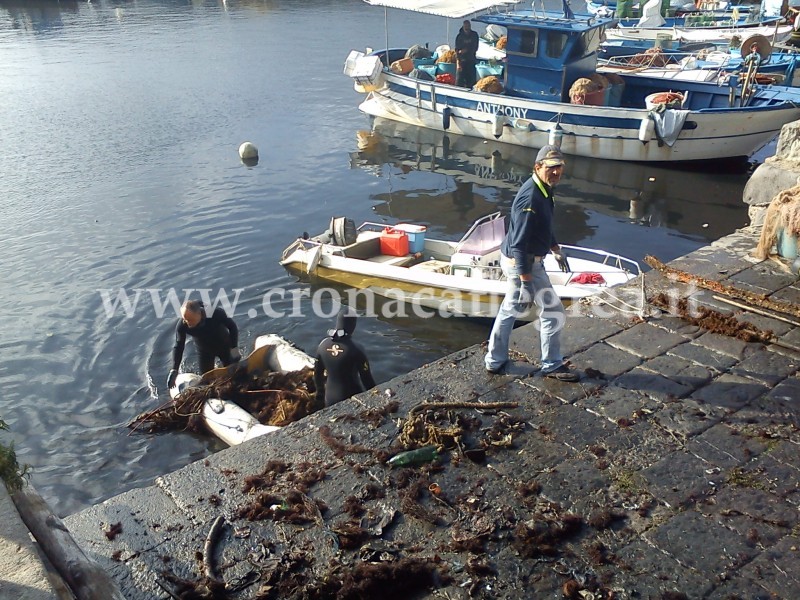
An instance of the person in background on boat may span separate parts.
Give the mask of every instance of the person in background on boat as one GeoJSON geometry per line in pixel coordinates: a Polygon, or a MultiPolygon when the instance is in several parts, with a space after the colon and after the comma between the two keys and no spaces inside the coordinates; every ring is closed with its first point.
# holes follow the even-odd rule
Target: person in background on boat
{"type": "Polygon", "coordinates": [[[455,48],[457,63],[457,70],[456,85],[472,89],[476,82],[476,55],[479,45],[479,38],[477,33],[471,29],[471,21],[465,20],[456,37],[455,44],[455,48]]]}
{"type": "Polygon", "coordinates": [[[314,379],[318,403],[323,403],[327,407],[342,401],[356,394],[372,388],[375,384],[365,352],[351,339],[357,323],[357,315],[352,309],[345,307],[337,314],[336,329],[328,331],[328,336],[318,346],[315,363],[314,379]]]}
{"type": "Polygon", "coordinates": [[[181,318],[176,325],[172,368],[169,373],[167,382],[168,388],[172,388],[175,384],[185,345],[187,334],[194,339],[198,354],[200,372],[204,373],[214,368],[216,358],[219,358],[224,367],[240,360],[241,355],[238,349],[238,329],[234,321],[219,307],[215,309],[212,315],[208,316],[202,301],[190,300],[184,303],[181,308],[181,318]]]}
{"type": "Polygon", "coordinates": [[[795,47],[800,47],[800,8],[793,6],[788,6],[785,15],[785,19],[792,24],[792,30],[788,39],[783,42],[787,45],[795,47]]]}
{"type": "Polygon", "coordinates": [[[544,376],[567,382],[576,382],[580,377],[565,365],[560,346],[560,335],[565,319],[565,312],[560,299],[555,292],[543,264],[544,256],[552,251],[561,270],[571,272],[566,256],[556,241],[552,226],[554,205],[553,190],[562,177],[565,162],[561,151],[553,144],[542,148],[537,155],[532,176],[522,185],[511,206],[509,227],[501,247],[501,267],[508,281],[509,287],[493,324],[489,339],[488,351],[485,358],[485,367],[490,374],[513,374],[513,364],[509,359],[510,338],[516,317],[529,310],[534,302],[540,310],[541,371],[544,376]]]}

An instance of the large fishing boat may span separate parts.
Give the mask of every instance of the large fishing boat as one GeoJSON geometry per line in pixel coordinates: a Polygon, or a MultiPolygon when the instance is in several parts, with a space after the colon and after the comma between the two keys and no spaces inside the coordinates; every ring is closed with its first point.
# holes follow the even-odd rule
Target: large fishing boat
{"type": "MultiPolygon", "coordinates": [[[[453,18],[489,11],[472,19],[503,30],[507,41],[504,60],[488,62],[502,86],[500,93],[468,89],[445,82],[420,78],[422,63],[412,72],[390,68],[407,57],[408,48],[389,48],[366,53],[350,52],[344,71],[354,79],[356,88],[367,95],[359,108],[367,114],[438,130],[536,148],[555,142],[566,154],[629,161],[691,161],[748,156],[775,137],[783,125],[800,117],[800,91],[788,87],[758,84],[756,78],[731,78],[722,86],[717,82],[681,81],[677,90],[662,78],[623,74],[621,82],[599,94],[574,94],[576,83],[596,77],[599,46],[612,19],[593,16],[574,16],[565,2],[563,12],[506,9],[510,5],[492,0],[455,1],[451,0],[365,0],[371,5],[412,10],[453,18]],[[680,101],[667,104],[652,102],[654,95],[669,91],[680,91],[680,101]]],[[[444,67],[434,62],[435,76],[444,67]]]]}

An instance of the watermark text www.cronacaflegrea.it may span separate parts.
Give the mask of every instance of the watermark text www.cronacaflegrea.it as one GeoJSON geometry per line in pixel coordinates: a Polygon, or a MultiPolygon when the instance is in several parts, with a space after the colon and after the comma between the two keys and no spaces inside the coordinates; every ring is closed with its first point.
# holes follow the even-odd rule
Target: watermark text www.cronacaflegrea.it
{"type": "MultiPolygon", "coordinates": [[[[457,289],[423,288],[411,293],[398,289],[381,289],[380,293],[371,289],[341,289],[324,287],[313,290],[273,288],[264,293],[256,302],[242,300],[247,297],[245,288],[221,289],[130,288],[97,289],[107,318],[133,318],[145,310],[158,319],[174,319],[180,317],[180,307],[186,300],[201,300],[209,314],[219,307],[232,317],[302,318],[312,315],[323,318],[330,318],[336,315],[342,305],[357,307],[363,316],[391,318],[406,317],[425,318],[476,315],[494,316],[503,300],[503,295],[491,296],[468,293],[457,289]]],[[[566,303],[563,311],[556,309],[554,313],[565,317],[590,315],[606,319],[619,313],[611,306],[615,304],[625,306],[629,311],[645,313],[644,299],[639,288],[610,288],[614,301],[604,301],[604,294],[599,295],[600,301],[566,303]]],[[[670,301],[669,313],[678,314],[678,304],[687,299],[683,311],[696,316],[697,307],[692,290],[683,288],[664,291],[670,301]]],[[[544,312],[556,308],[562,302],[555,295],[537,292],[536,299],[544,312]]]]}

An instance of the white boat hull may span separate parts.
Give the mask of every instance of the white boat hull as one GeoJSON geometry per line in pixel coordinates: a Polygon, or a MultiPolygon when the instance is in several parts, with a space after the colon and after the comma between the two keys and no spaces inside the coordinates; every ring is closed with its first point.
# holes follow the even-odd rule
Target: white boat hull
{"type": "Polygon", "coordinates": [[[279,430],[281,427],[264,425],[260,423],[249,413],[233,402],[219,399],[209,399],[204,405],[202,414],[205,424],[213,434],[230,446],[237,445],[259,436],[279,430]]]}
{"type": "Polygon", "coordinates": [[[793,30],[791,25],[776,26],[761,26],[726,28],[702,27],[693,28],[671,27],[642,27],[619,27],[606,29],[606,38],[610,40],[619,39],[654,41],[658,39],[685,42],[728,42],[736,35],[740,40],[756,34],[758,34],[779,42],[788,38],[793,30]]]}
{"type": "MultiPolygon", "coordinates": [[[[375,246],[379,232],[362,229],[373,224],[362,225],[356,244],[345,248],[329,243],[299,239],[283,252],[281,265],[305,273],[310,260],[317,260],[313,275],[357,289],[369,290],[379,296],[436,311],[442,315],[481,317],[495,317],[509,286],[499,266],[500,253],[498,240],[491,250],[479,255],[458,252],[460,243],[426,238],[420,256],[393,257],[364,251],[371,243],[375,246]]],[[[636,262],[601,251],[562,245],[570,254],[571,273],[562,273],[552,255],[545,256],[544,265],[557,296],[565,300],[574,300],[599,294],[606,288],[622,284],[639,274],[636,262]],[[573,281],[582,273],[601,275],[604,284],[580,284],[573,281]]],[[[475,223],[498,222],[499,212],[480,219],[475,223]]]]}
{"type": "Polygon", "coordinates": [[[387,85],[370,93],[358,108],[367,114],[441,131],[535,148],[548,144],[554,123],[558,121],[563,132],[561,148],[565,154],[629,161],[651,161],[664,162],[714,159],[747,156],[776,136],[784,124],[800,117],[800,107],[787,104],[774,107],[759,107],[736,113],[734,118],[729,109],[712,109],[691,112],[692,127],[682,129],[673,145],[659,144],[654,134],[643,141],[640,136],[640,126],[643,120],[650,120],[649,110],[567,104],[529,100],[480,93],[387,74],[387,85]],[[443,114],[445,107],[450,111],[449,127],[445,130],[443,114]],[[495,135],[497,118],[503,121],[500,136],[495,135]],[[442,88],[447,88],[447,96],[442,95],[442,88]]]}
{"type": "MultiPolygon", "coordinates": [[[[230,446],[238,445],[253,438],[279,430],[278,426],[263,425],[251,414],[230,400],[211,398],[204,403],[202,413],[204,424],[218,438],[230,446]]],[[[273,334],[267,334],[256,339],[255,350],[268,346],[275,346],[275,351],[270,353],[268,359],[270,368],[275,371],[291,372],[314,366],[314,360],[280,336],[273,334]]],[[[174,399],[186,389],[202,385],[202,376],[192,373],[180,373],[177,377],[175,386],[170,389],[170,396],[174,399]]]]}

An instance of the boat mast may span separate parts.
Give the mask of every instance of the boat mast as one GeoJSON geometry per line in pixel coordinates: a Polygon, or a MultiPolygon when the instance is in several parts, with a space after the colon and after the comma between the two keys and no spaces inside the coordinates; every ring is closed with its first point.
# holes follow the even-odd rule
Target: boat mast
{"type": "Polygon", "coordinates": [[[389,57],[389,46],[388,23],[388,7],[384,5],[385,32],[385,44],[386,66],[387,70],[390,66],[389,57]]]}

